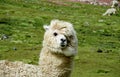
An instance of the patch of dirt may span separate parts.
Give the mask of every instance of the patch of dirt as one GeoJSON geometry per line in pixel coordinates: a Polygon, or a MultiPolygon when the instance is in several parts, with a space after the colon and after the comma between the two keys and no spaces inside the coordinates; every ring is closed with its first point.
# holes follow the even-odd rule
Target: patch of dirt
{"type": "Polygon", "coordinates": [[[70,5],[65,2],[77,2],[90,4],[97,5],[111,5],[111,1],[113,0],[47,0],[50,2],[61,5],[68,6],[70,5]]]}

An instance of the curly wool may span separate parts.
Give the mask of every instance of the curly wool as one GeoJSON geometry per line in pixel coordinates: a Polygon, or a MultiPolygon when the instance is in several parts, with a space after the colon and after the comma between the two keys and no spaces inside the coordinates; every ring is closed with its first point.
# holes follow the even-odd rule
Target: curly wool
{"type": "Polygon", "coordinates": [[[15,61],[17,62],[12,62],[4,60],[1,60],[0,63],[0,77],[70,77],[71,71],[72,73],[73,63],[73,59],[74,57],[77,53],[77,38],[75,30],[73,28],[71,23],[63,21],[56,20],[52,20],[49,27],[45,27],[47,31],[45,32],[44,37],[43,43],[43,47],[41,51],[39,61],[39,65],[24,64],[26,63],[15,61]],[[58,41],[52,39],[56,38],[58,40],[62,40],[58,37],[54,36],[54,32],[58,32],[58,36],[59,35],[67,39],[67,45],[63,48],[59,48],[58,41]]]}
{"type": "Polygon", "coordinates": [[[16,61],[17,62],[12,62],[5,60],[1,60],[0,63],[0,77],[41,77],[41,75],[39,66],[34,65],[26,64],[25,63],[16,61]]]}

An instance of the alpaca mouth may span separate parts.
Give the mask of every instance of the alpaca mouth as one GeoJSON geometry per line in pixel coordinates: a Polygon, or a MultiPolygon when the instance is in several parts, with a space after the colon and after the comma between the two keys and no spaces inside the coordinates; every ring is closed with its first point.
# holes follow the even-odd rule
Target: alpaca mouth
{"type": "Polygon", "coordinates": [[[63,48],[67,47],[65,46],[67,45],[63,43],[62,42],[60,46],[63,48]]]}
{"type": "Polygon", "coordinates": [[[61,47],[65,47],[67,45],[61,45],[61,47]]]}

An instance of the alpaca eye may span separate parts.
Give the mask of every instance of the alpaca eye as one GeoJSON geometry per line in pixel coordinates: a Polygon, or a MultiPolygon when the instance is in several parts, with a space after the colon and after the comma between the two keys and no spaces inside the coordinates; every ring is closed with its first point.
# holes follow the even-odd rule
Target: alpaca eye
{"type": "Polygon", "coordinates": [[[55,32],[54,35],[55,36],[59,35],[55,32]]]}

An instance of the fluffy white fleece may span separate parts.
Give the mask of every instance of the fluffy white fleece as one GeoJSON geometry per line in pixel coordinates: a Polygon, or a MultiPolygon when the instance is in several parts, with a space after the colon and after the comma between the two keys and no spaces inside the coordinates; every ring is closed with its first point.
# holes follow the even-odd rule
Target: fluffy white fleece
{"type": "Polygon", "coordinates": [[[119,0],[113,0],[112,3],[111,7],[116,8],[114,7],[118,7],[119,2],[117,1],[119,0]]]}
{"type": "Polygon", "coordinates": [[[116,9],[114,8],[111,8],[107,9],[107,10],[103,15],[103,16],[108,15],[109,16],[113,14],[116,14],[116,9]]]}
{"type": "Polygon", "coordinates": [[[36,65],[26,64],[22,62],[12,62],[4,60],[0,61],[0,77],[70,77],[71,72],[72,72],[73,63],[73,59],[74,57],[77,53],[77,45],[78,45],[76,33],[74,29],[72,24],[68,22],[57,20],[52,20],[49,26],[44,26],[44,27],[46,31],[44,35],[43,46],[42,50],[41,51],[39,61],[39,65],[36,65]]]}

